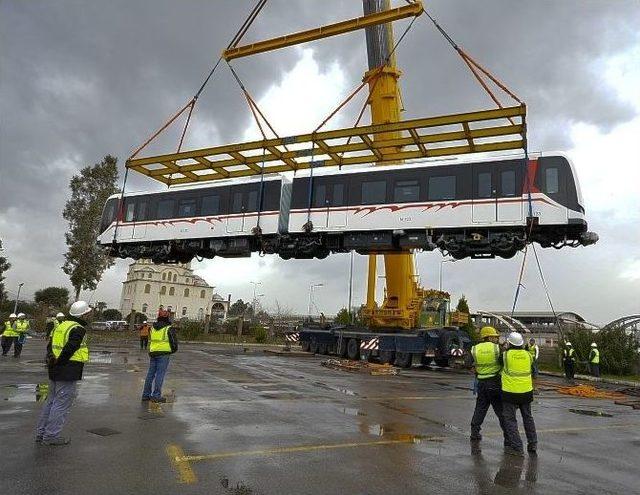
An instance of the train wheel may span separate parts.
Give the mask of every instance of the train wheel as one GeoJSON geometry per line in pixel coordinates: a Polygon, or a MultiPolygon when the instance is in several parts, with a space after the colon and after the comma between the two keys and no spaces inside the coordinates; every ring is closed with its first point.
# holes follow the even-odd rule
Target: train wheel
{"type": "Polygon", "coordinates": [[[317,354],[318,352],[318,346],[319,348],[318,342],[314,339],[312,339],[310,345],[310,352],[313,354],[317,354]]]}
{"type": "Polygon", "coordinates": [[[349,359],[354,360],[358,360],[360,356],[360,344],[358,339],[352,338],[348,340],[347,349],[347,355],[349,359]]]}
{"type": "Polygon", "coordinates": [[[435,364],[440,367],[449,367],[449,358],[435,358],[435,364]]]}
{"type": "Polygon", "coordinates": [[[318,354],[327,355],[328,353],[328,347],[327,343],[319,343],[318,346],[318,354]]]}
{"type": "Polygon", "coordinates": [[[406,369],[411,367],[412,359],[412,354],[407,352],[398,352],[396,353],[395,364],[396,366],[401,368],[405,368],[406,369]]]}
{"type": "Polygon", "coordinates": [[[384,364],[392,364],[395,360],[395,351],[387,350],[382,350],[381,349],[379,358],[381,363],[384,364]]]}
{"type": "Polygon", "coordinates": [[[303,352],[309,352],[310,348],[310,342],[307,340],[305,340],[301,342],[301,347],[303,352]]]}

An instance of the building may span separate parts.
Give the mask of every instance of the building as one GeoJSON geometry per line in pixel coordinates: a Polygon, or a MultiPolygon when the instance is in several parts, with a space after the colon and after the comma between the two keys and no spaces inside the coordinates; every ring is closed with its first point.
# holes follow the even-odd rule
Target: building
{"type": "Polygon", "coordinates": [[[557,345],[561,334],[577,326],[588,328],[592,327],[578,313],[565,311],[555,313],[547,311],[520,311],[512,313],[508,311],[477,311],[470,315],[473,324],[477,328],[487,325],[494,326],[500,333],[506,333],[514,330],[522,332],[526,338],[533,336],[541,346],[553,347],[557,345]]]}
{"type": "Polygon", "coordinates": [[[120,306],[123,316],[127,316],[134,310],[152,320],[155,318],[159,309],[169,310],[178,318],[184,318],[203,321],[211,316],[213,310],[214,318],[225,318],[229,307],[229,301],[214,293],[214,287],[210,285],[200,277],[194,274],[190,264],[155,264],[148,260],[140,260],[131,264],[126,279],[123,283],[120,306]]]}

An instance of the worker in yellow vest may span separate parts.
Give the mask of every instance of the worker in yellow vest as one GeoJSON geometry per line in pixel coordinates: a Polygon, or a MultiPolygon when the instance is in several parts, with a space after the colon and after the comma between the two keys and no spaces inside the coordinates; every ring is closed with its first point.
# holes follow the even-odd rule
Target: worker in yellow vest
{"type": "Polygon", "coordinates": [[[538,374],[539,347],[536,342],[534,337],[529,339],[528,350],[532,357],[533,361],[533,378],[536,378],[538,374]]]}
{"type": "Polygon", "coordinates": [[[157,320],[153,325],[150,331],[149,338],[149,347],[150,363],[143,390],[142,397],[142,401],[149,401],[158,403],[162,403],[166,402],[166,398],[162,396],[162,388],[163,382],[169,363],[170,355],[178,351],[178,342],[175,328],[171,326],[170,318],[166,312],[162,311],[158,315],[157,320]]]}
{"type": "Polygon", "coordinates": [[[0,344],[2,349],[2,356],[6,356],[14,343],[17,336],[15,333],[15,324],[17,317],[16,313],[11,313],[8,320],[3,323],[2,330],[2,335],[0,344]]]}
{"type": "MultiPolygon", "coordinates": [[[[479,333],[483,341],[472,347],[471,352],[474,363],[474,370],[477,380],[477,397],[473,416],[471,422],[471,434],[470,439],[473,444],[481,440],[480,430],[490,405],[499,421],[501,427],[504,432],[501,390],[500,372],[502,368],[500,361],[500,349],[498,344],[499,334],[492,326],[484,326],[479,333]]],[[[475,452],[479,450],[478,445],[474,445],[475,452]]]]}
{"type": "MultiPolygon", "coordinates": [[[[6,325],[3,335],[6,339],[2,351],[3,355],[6,355],[13,344],[14,347],[14,358],[19,358],[21,354],[24,342],[25,342],[27,333],[30,328],[30,325],[24,313],[18,313],[17,318],[7,327],[6,325]]],[[[12,315],[15,319],[15,315],[12,315]]],[[[12,320],[11,315],[10,320],[12,320]]]]}
{"type": "Polygon", "coordinates": [[[48,372],[50,381],[47,400],[41,412],[36,431],[36,442],[51,446],[65,445],[69,443],[69,438],[61,436],[62,430],[77,393],[77,382],[82,379],[84,365],[89,359],[89,351],[86,340],[87,319],[93,309],[84,301],[77,301],[72,304],[69,313],[69,318],[58,324],[53,331],[47,347],[48,372]]]}
{"type": "Polygon", "coordinates": [[[573,349],[571,342],[565,342],[565,348],[563,351],[563,362],[566,380],[573,381],[575,373],[575,366],[576,360],[575,349],[573,349]]]}
{"type": "Polygon", "coordinates": [[[600,355],[599,350],[596,343],[594,341],[591,345],[591,348],[589,356],[589,362],[590,372],[592,376],[596,377],[600,377],[600,371],[599,367],[600,361],[600,355]]]}
{"type": "Polygon", "coordinates": [[[521,334],[517,332],[511,332],[507,338],[509,348],[502,354],[502,365],[501,378],[503,407],[505,443],[505,453],[523,457],[523,444],[518,429],[516,411],[520,409],[528,444],[527,449],[531,454],[535,454],[537,450],[537,437],[535,423],[531,411],[531,404],[533,400],[533,359],[530,353],[524,349],[524,340],[521,334]]]}

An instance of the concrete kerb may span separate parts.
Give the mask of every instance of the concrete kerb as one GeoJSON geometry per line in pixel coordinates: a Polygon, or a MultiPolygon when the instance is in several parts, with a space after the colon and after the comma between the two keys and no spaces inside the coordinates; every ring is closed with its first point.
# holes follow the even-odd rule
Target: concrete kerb
{"type": "MultiPolygon", "coordinates": [[[[582,375],[576,374],[575,377],[576,379],[598,383],[604,383],[622,386],[633,387],[640,387],[640,383],[638,382],[605,378],[600,377],[600,378],[587,375],[582,375]]],[[[551,376],[564,378],[564,374],[559,372],[545,371],[539,371],[539,375],[551,376]]]]}

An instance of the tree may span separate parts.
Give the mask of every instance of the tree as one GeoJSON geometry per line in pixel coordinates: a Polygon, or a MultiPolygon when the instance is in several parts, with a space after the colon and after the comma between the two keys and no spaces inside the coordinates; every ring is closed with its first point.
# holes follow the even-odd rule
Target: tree
{"type": "MultiPolygon", "coordinates": [[[[5,278],[4,273],[10,269],[11,265],[5,257],[0,256],[0,300],[4,300],[6,296],[4,284],[4,280],[5,278]]],[[[0,253],[2,250],[2,241],[0,238],[0,253]]]]}
{"type": "Polygon", "coordinates": [[[107,307],[107,303],[102,301],[97,301],[92,305],[95,309],[96,314],[96,318],[100,318],[102,316],[103,312],[107,307]]]}
{"type": "Polygon", "coordinates": [[[105,309],[102,313],[102,318],[106,321],[119,321],[124,320],[120,311],[116,309],[111,308],[109,309],[105,309]]]}
{"type": "Polygon", "coordinates": [[[342,308],[337,313],[334,321],[341,324],[345,325],[349,325],[351,322],[351,315],[347,308],[342,308]]]}
{"type": "Polygon", "coordinates": [[[75,290],[75,301],[79,298],[80,290],[94,290],[101,278],[104,271],[113,264],[113,260],[96,243],[103,208],[109,196],[117,192],[116,184],[118,179],[117,158],[107,155],[102,162],[91,166],[84,167],[79,174],[73,176],[70,181],[71,197],[66,203],[63,213],[63,218],[69,222],[69,229],[65,235],[68,248],[62,269],[68,275],[75,290]]]}
{"type": "Polygon", "coordinates": [[[463,312],[469,314],[470,312],[468,304],[468,302],[465,295],[463,294],[458,301],[456,308],[457,311],[463,312]]]}
{"type": "Polygon", "coordinates": [[[243,316],[247,314],[250,309],[250,304],[245,302],[241,299],[236,300],[230,307],[228,311],[228,316],[243,316]]]}
{"type": "Polygon", "coordinates": [[[35,302],[43,305],[52,309],[61,310],[65,309],[68,304],[69,294],[69,289],[62,287],[47,287],[47,288],[36,291],[34,298],[35,302]]]}

